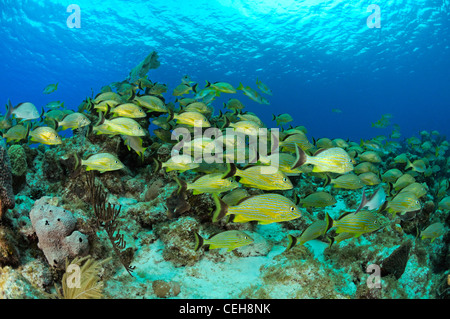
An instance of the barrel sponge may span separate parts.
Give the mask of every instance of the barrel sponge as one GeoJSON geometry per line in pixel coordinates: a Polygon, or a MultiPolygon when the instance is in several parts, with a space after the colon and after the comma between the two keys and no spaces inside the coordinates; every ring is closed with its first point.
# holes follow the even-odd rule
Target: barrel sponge
{"type": "Polygon", "coordinates": [[[9,158],[6,149],[0,146],[0,219],[5,211],[8,209],[13,209],[15,206],[15,197],[13,191],[12,185],[12,181],[11,168],[9,158]]]}
{"type": "Polygon", "coordinates": [[[13,145],[7,150],[10,161],[12,174],[16,175],[17,176],[21,176],[25,174],[27,170],[27,158],[26,153],[24,149],[21,145],[13,145]]]}
{"type": "Polygon", "coordinates": [[[72,259],[78,256],[82,256],[87,254],[89,250],[89,244],[87,236],[80,232],[75,230],[76,226],[76,220],[72,213],[60,207],[47,204],[43,204],[37,201],[30,212],[30,219],[39,241],[38,246],[43,252],[48,262],[51,266],[59,268],[64,267],[66,258],[72,259]]]}

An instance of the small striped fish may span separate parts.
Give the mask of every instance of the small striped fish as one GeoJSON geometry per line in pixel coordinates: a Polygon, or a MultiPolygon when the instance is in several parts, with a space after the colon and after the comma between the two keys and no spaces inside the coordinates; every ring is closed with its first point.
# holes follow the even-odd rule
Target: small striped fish
{"type": "Polygon", "coordinates": [[[310,164],[314,165],[313,172],[332,172],[336,173],[343,174],[353,171],[354,168],[352,159],[344,149],[338,147],[334,147],[317,151],[314,156],[310,156],[305,153],[297,144],[296,146],[296,151],[297,157],[296,161],[291,169],[293,169],[306,164],[310,164]]]}
{"type": "Polygon", "coordinates": [[[360,210],[358,214],[352,213],[348,213],[344,214],[337,220],[333,221],[332,227],[336,227],[336,232],[337,234],[345,232],[348,233],[354,233],[356,238],[362,234],[372,232],[381,228],[385,226],[388,221],[388,219],[381,215],[379,216],[369,211],[364,210],[360,210]]]}
{"type": "Polygon", "coordinates": [[[229,207],[216,195],[213,195],[216,206],[216,210],[213,217],[213,223],[228,215],[233,215],[232,221],[235,222],[243,223],[251,221],[257,221],[261,224],[267,224],[295,219],[302,215],[296,205],[289,199],[279,194],[268,193],[266,194],[258,195],[249,197],[243,200],[235,206],[229,207]]]}
{"type": "Polygon", "coordinates": [[[253,243],[253,239],[248,235],[242,231],[234,230],[230,230],[218,234],[214,236],[209,239],[205,239],[201,237],[198,233],[195,233],[195,237],[196,241],[195,246],[195,251],[198,251],[201,247],[205,245],[209,245],[209,249],[228,248],[227,251],[231,251],[236,248],[248,245],[253,243]]]}
{"type": "Polygon", "coordinates": [[[412,192],[401,192],[395,196],[393,200],[388,203],[387,208],[388,212],[393,214],[400,213],[402,214],[407,212],[418,211],[422,208],[419,200],[416,195],[412,192]]]}
{"type": "Polygon", "coordinates": [[[191,183],[187,183],[177,178],[175,179],[179,185],[180,191],[193,190],[193,194],[196,195],[204,193],[210,193],[217,194],[225,192],[236,188],[240,186],[238,182],[230,178],[226,178],[223,173],[215,173],[211,174],[207,174],[198,178],[191,183]]]}
{"type": "Polygon", "coordinates": [[[422,231],[420,235],[422,240],[426,238],[427,238],[431,239],[431,243],[432,242],[438,237],[442,236],[445,232],[444,226],[443,224],[438,222],[439,223],[436,223],[432,224],[422,231]]]}
{"type": "Polygon", "coordinates": [[[244,170],[236,169],[235,176],[239,176],[239,182],[244,185],[248,187],[252,187],[264,190],[288,190],[294,188],[291,182],[287,176],[275,166],[267,166],[263,165],[261,166],[252,166],[244,170]]]}
{"type": "Polygon", "coordinates": [[[315,239],[324,234],[329,230],[333,222],[327,213],[325,220],[320,220],[316,221],[309,226],[299,237],[295,237],[291,235],[288,235],[289,239],[289,243],[286,250],[290,249],[296,245],[302,245],[307,242],[311,240],[315,239]]]}

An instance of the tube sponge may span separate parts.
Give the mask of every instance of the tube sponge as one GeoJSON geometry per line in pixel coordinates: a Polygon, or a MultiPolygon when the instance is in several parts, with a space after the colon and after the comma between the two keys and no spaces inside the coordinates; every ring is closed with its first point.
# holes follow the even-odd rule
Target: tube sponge
{"type": "Polygon", "coordinates": [[[33,228],[37,235],[39,241],[38,246],[43,252],[48,262],[51,266],[59,268],[64,267],[66,258],[72,259],[77,256],[82,256],[87,254],[89,250],[89,244],[87,236],[80,232],[75,230],[76,224],[76,220],[72,213],[60,207],[47,204],[43,204],[38,200],[30,212],[30,218],[33,228]]]}

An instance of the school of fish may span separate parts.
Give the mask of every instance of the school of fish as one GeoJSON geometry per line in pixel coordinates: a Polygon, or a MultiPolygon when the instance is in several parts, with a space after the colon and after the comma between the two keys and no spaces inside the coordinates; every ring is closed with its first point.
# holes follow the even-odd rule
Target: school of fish
{"type": "MultiPolygon", "coordinates": [[[[211,223],[244,223],[253,222],[263,225],[290,221],[303,217],[307,209],[318,212],[337,203],[336,195],[353,196],[360,199],[359,205],[332,218],[327,210],[324,219],[315,220],[297,237],[287,234],[287,250],[318,238],[332,244],[384,229],[391,231],[389,226],[417,218],[427,201],[433,201],[437,209],[450,212],[449,178],[450,174],[449,142],[437,132],[420,131],[420,137],[411,137],[400,142],[400,127],[394,123],[390,136],[379,135],[369,140],[354,141],[338,138],[315,138],[308,135],[308,130],[302,125],[292,126],[295,118],[288,113],[273,114],[273,124],[264,123],[255,113],[244,111],[246,102],[253,101],[270,111],[269,97],[273,94],[270,88],[258,79],[254,85],[206,81],[204,85],[184,76],[171,92],[166,84],[153,82],[146,76],[133,82],[123,81],[104,86],[96,96],[87,97],[76,111],[66,108],[65,102],[53,101],[39,108],[27,101],[13,105],[8,99],[5,114],[0,121],[0,133],[9,146],[15,144],[42,144],[54,148],[66,141],[60,135],[61,131],[70,130],[87,137],[96,135],[121,136],[124,146],[142,160],[148,148],[150,136],[172,146],[172,154],[169,160],[162,162],[154,156],[155,169],[174,173],[173,181],[178,185],[178,194],[189,192],[193,195],[210,194],[216,208],[211,214],[211,223]],[[309,180],[314,192],[295,189],[298,177],[309,180]],[[267,138],[265,149],[252,142],[252,137],[267,138]],[[217,112],[216,99],[225,96],[230,97],[217,112]],[[214,128],[214,138],[205,133],[214,128]],[[149,130],[149,124],[157,128],[149,130]]],[[[210,237],[201,230],[195,233],[195,251],[207,245],[210,249],[225,248],[229,251],[253,243],[252,236],[241,231],[229,230],[210,237]]],[[[114,154],[102,152],[87,155],[74,153],[75,169],[82,169],[104,173],[123,169],[126,165],[114,154]]],[[[443,221],[432,220],[428,224],[421,225],[417,235],[423,240],[436,240],[448,231],[443,221]]],[[[374,128],[390,127],[393,115],[386,114],[372,124],[374,128]]],[[[43,94],[50,94],[58,90],[58,83],[44,87],[43,94]]],[[[333,109],[333,113],[342,113],[337,109],[333,109]]]]}

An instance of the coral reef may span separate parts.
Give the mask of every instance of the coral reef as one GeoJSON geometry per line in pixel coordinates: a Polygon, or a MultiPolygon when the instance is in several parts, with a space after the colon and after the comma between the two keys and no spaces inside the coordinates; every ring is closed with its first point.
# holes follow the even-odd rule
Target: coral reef
{"type": "Polygon", "coordinates": [[[0,146],[0,220],[2,219],[3,215],[6,211],[6,210],[14,208],[15,204],[15,197],[12,186],[12,180],[11,167],[9,157],[6,149],[0,146]]]}

